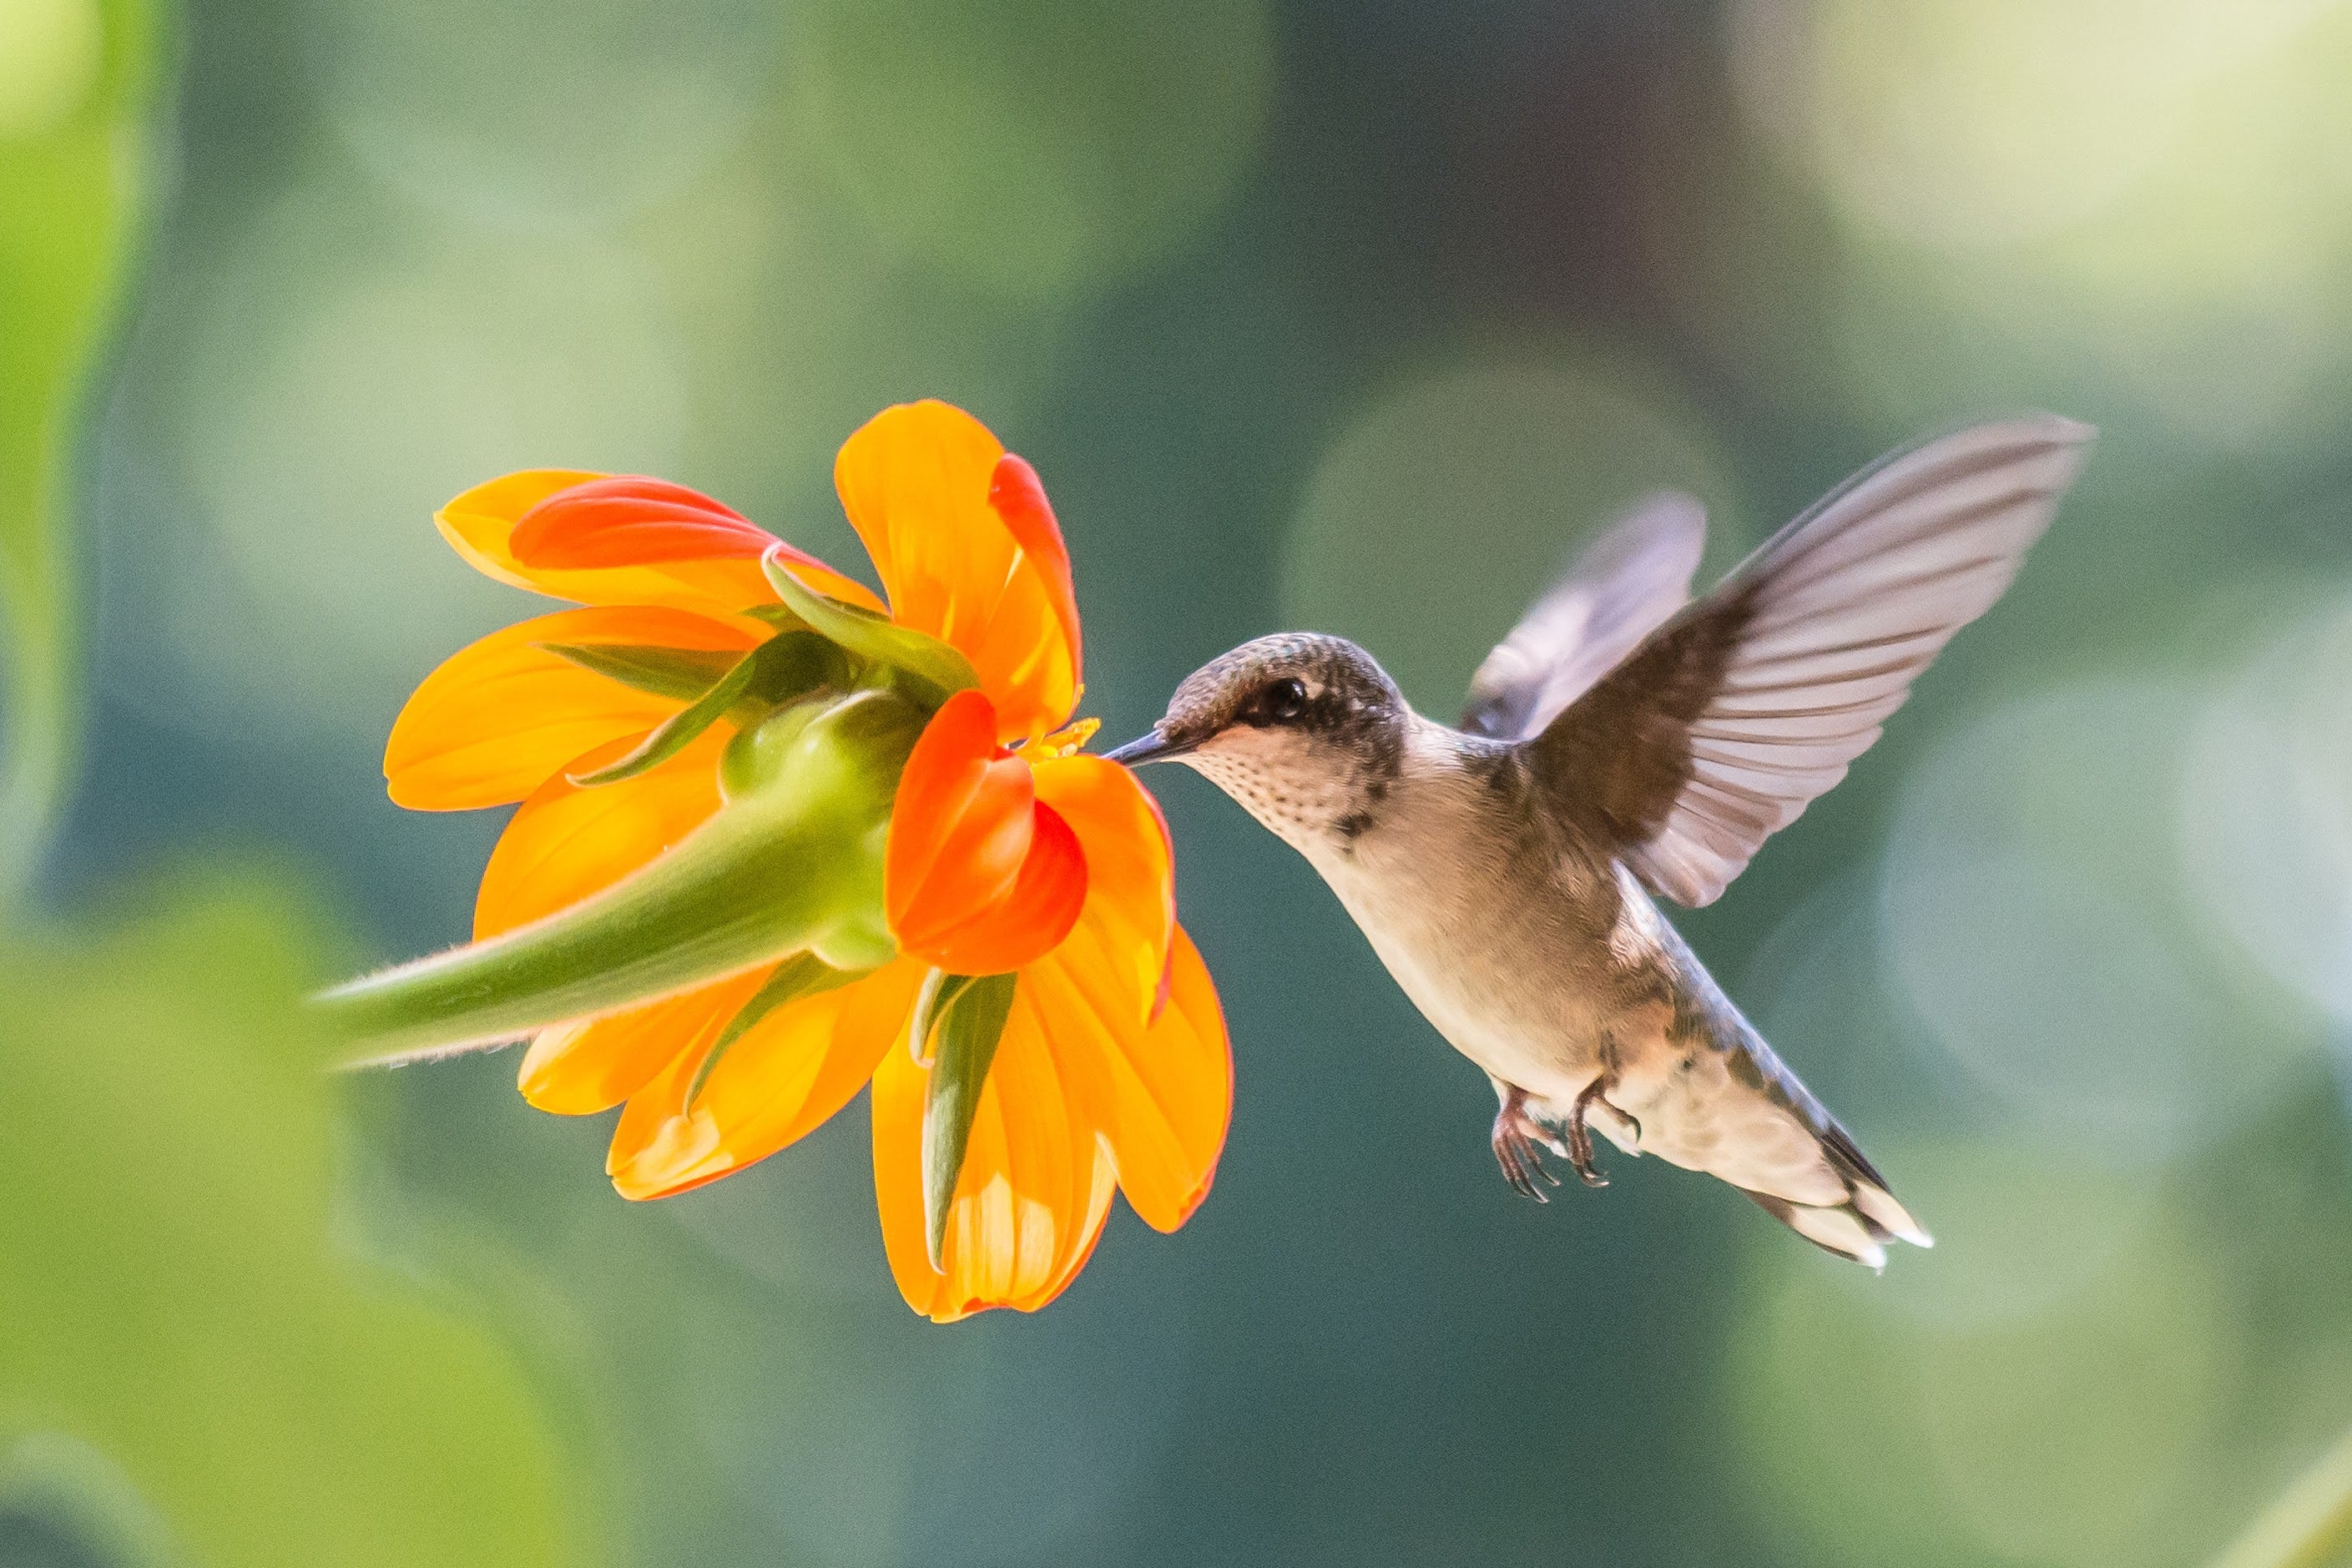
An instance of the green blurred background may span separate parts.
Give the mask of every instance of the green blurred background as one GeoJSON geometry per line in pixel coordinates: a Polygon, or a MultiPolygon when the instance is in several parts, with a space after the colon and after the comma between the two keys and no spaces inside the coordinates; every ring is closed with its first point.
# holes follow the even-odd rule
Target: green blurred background
{"type": "Polygon", "coordinates": [[[2352,6],[2338,0],[0,0],[0,600],[9,632],[0,941],[0,1565],[179,1564],[1690,1564],[2074,1568],[2295,1562],[2352,1395],[2352,6]],[[828,487],[832,448],[881,404],[928,394],[970,406],[1042,469],[1076,552],[1096,713],[1132,734],[1189,668],[1245,636],[1300,625],[1355,634],[1438,714],[1550,570],[1618,505],[1669,483],[1710,503],[1712,570],[1879,450],[1965,418],[2042,405],[2103,426],[2089,473],[2011,597],[1940,662],[1880,747],[1684,928],[1943,1241],[1874,1277],[1809,1250],[1720,1186],[1645,1162],[1541,1209],[1508,1194],[1486,1146],[1489,1091],[1409,1007],[1311,873],[1198,779],[1155,773],[1179,842],[1182,900],[1233,1021],[1240,1097],[1215,1195],[1172,1239],[1119,1213],[1092,1266],[1050,1311],[933,1329],[898,1302],[877,1239],[860,1107],[756,1171],[664,1204],[627,1206],[600,1176],[604,1126],[528,1111],[506,1055],[336,1080],[292,999],[324,978],[458,939],[496,820],[404,815],[383,798],[378,747],[404,693],[441,656],[534,603],[467,572],[427,520],[460,487],[525,465],[652,471],[716,493],[803,547],[862,566],[828,487]]]}

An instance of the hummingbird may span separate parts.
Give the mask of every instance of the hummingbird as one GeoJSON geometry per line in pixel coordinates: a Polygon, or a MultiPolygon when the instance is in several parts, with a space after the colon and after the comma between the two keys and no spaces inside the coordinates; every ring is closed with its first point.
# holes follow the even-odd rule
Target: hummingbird
{"type": "Polygon", "coordinates": [[[1595,1187],[1594,1128],[1629,1156],[1645,1154],[1727,1181],[1811,1243],[1878,1270],[1890,1242],[1933,1243],[1850,1135],[1736,1008],[1657,905],[1712,904],[1772,834],[1842,779],[1936,654],[2005,591],[2077,472],[2095,431],[2057,415],[2037,414],[1969,428],[1889,454],[1789,523],[1699,600],[1690,596],[1706,526],[1700,504],[1678,493],[1654,497],[1600,535],[1475,671],[1458,728],[1418,714],[1370,653],[1339,636],[1288,632],[1247,642],[1187,676],[1149,733],[1107,755],[1128,765],[1178,761],[1206,777],[1317,869],[1402,989],[1447,1041],[1488,1075],[1498,1101],[1489,1141],[1510,1186],[1542,1202],[1548,1150],[1595,1187]]]}

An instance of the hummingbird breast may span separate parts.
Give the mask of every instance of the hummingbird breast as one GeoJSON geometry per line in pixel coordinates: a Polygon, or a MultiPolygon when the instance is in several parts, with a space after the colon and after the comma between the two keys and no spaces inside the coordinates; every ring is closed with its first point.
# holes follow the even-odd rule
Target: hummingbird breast
{"type": "Polygon", "coordinates": [[[1402,988],[1452,1045],[1494,1076],[1544,1099],[1570,1100],[1599,1071],[1609,1041],[1659,1033],[1673,1011],[1668,957],[1633,915],[1615,861],[1536,804],[1510,752],[1416,720],[1388,789],[1364,817],[1295,840],[1342,902],[1402,988]]]}

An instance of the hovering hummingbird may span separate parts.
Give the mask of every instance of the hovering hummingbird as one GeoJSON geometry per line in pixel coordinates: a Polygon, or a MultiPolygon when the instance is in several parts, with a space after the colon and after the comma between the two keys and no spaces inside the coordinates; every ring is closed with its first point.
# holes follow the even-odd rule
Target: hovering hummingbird
{"type": "Polygon", "coordinates": [[[1654,497],[1601,536],[1480,665],[1458,730],[1416,713],[1370,654],[1339,636],[1286,632],[1246,643],[1188,676],[1150,733],[1108,755],[1129,765],[1178,759],[1202,774],[1311,862],[1407,994],[1451,1044],[1488,1073],[1499,1102],[1490,1142],[1509,1185],[1540,1202],[1548,1148],[1596,1187],[1591,1128],[1622,1149],[1719,1176],[1822,1249],[1881,1269],[1890,1239],[1933,1245],[1850,1136],[1735,1008],[1652,900],[1654,894],[1691,907],[1712,903],[1768,838],[1842,779],[1938,650],[2004,592],[2080,465],[2092,429],[2050,414],[1980,425],[1882,458],[1785,527],[1699,601],[1689,596],[1706,531],[1702,507],[1684,495],[1654,497]]]}

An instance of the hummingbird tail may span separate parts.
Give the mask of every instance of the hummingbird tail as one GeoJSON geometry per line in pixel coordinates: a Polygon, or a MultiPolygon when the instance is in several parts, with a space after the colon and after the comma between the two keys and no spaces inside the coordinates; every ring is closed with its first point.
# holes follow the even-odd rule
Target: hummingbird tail
{"type": "MultiPolygon", "coordinates": [[[[1743,1188],[1748,1197],[1805,1239],[1825,1250],[1879,1270],[1886,1264],[1886,1244],[1899,1240],[1925,1248],[1933,1246],[1933,1238],[1917,1224],[1879,1181],[1858,1171],[1850,1174],[1851,1196],[1843,1206],[1820,1207],[1801,1204],[1767,1193],[1743,1188]]],[[[1838,1128],[1838,1137],[1851,1149],[1851,1143],[1838,1128]]]]}
{"type": "Polygon", "coordinates": [[[1934,1240],[1893,1195],[1889,1185],[1836,1119],[1732,1005],[1685,946],[1664,925],[1680,978],[1676,1020],[1664,1073],[1654,1064],[1647,1076],[1656,1086],[1629,1107],[1642,1120],[1641,1150],[1716,1176],[1742,1191],[1802,1238],[1834,1254],[1882,1270],[1892,1241],[1930,1248],[1934,1240]]]}
{"type": "Polygon", "coordinates": [[[1827,1251],[1882,1271],[1886,1261],[1886,1245],[1895,1240],[1931,1249],[1935,1240],[1892,1194],[1884,1178],[1861,1151],[1846,1130],[1767,1051],[1767,1078],[1785,1081],[1779,1097],[1805,1122],[1818,1146],[1820,1155],[1847,1189],[1844,1203],[1812,1206],[1743,1186],[1748,1197],[1799,1235],[1827,1251]]]}

